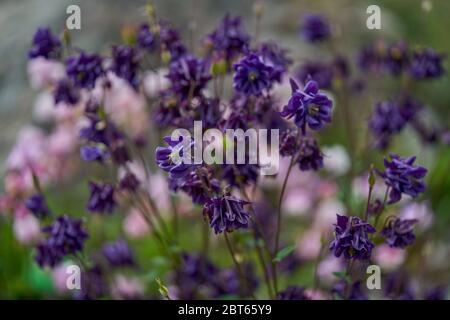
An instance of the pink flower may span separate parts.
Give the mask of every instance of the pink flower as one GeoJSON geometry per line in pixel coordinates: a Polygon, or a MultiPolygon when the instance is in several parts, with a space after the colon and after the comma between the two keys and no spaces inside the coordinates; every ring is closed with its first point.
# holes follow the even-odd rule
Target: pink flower
{"type": "Polygon", "coordinates": [[[123,222],[123,228],[126,234],[132,238],[139,238],[147,235],[150,231],[149,225],[146,221],[142,216],[141,212],[136,208],[131,208],[123,222]]]}
{"type": "Polygon", "coordinates": [[[313,227],[317,230],[325,234],[329,233],[333,228],[333,223],[335,223],[336,218],[336,214],[342,214],[345,212],[345,208],[343,204],[339,201],[335,199],[329,199],[321,202],[318,206],[314,215],[313,227]]]}
{"type": "Polygon", "coordinates": [[[313,203],[312,202],[312,195],[304,188],[297,187],[287,191],[283,201],[283,211],[291,215],[302,215],[307,214],[312,207],[313,203]]]}
{"type": "Polygon", "coordinates": [[[39,240],[41,236],[41,232],[40,225],[38,219],[31,214],[27,213],[25,208],[20,207],[16,211],[15,215],[13,228],[15,236],[18,241],[23,244],[34,244],[39,240]]]}
{"type": "Polygon", "coordinates": [[[324,154],[324,167],[330,172],[337,176],[343,175],[343,174],[347,173],[351,166],[350,159],[344,147],[340,145],[333,145],[335,146],[321,148],[324,154]]]}
{"type": "Polygon", "coordinates": [[[305,290],[305,295],[310,298],[308,299],[315,300],[326,300],[330,298],[328,294],[322,290],[309,288],[305,290]]]}
{"type": "Polygon", "coordinates": [[[433,213],[430,207],[428,202],[422,202],[420,203],[412,202],[405,205],[400,211],[400,217],[403,219],[417,219],[418,221],[417,225],[421,230],[425,230],[429,228],[433,223],[434,218],[433,213]]]}
{"type": "Polygon", "coordinates": [[[65,70],[63,65],[59,62],[54,60],[46,59],[42,57],[39,57],[34,59],[29,60],[27,68],[28,76],[31,83],[32,88],[37,89],[42,89],[46,87],[52,86],[59,80],[63,78],[65,74],[65,70]]]}
{"type": "Polygon", "coordinates": [[[386,271],[391,271],[397,268],[402,265],[405,260],[406,253],[404,249],[396,248],[390,248],[387,244],[383,244],[375,248],[373,258],[376,263],[383,269],[388,270],[386,271]]]}
{"type": "Polygon", "coordinates": [[[68,262],[64,262],[52,269],[52,277],[54,286],[57,291],[61,294],[62,294],[68,291],[67,284],[67,280],[69,276],[67,272],[67,267],[73,263],[68,262]]]}
{"type": "Polygon", "coordinates": [[[123,275],[117,275],[114,279],[112,286],[111,292],[112,296],[116,299],[135,299],[142,298],[144,294],[144,289],[141,283],[138,279],[131,277],[127,277],[123,275]]]}
{"type": "Polygon", "coordinates": [[[314,259],[319,255],[321,247],[321,235],[319,231],[312,229],[310,229],[303,234],[297,243],[296,254],[300,259],[305,260],[310,260],[314,259]]]}
{"type": "Polygon", "coordinates": [[[344,266],[341,259],[337,258],[333,255],[330,255],[324,259],[319,263],[317,271],[317,275],[320,277],[321,281],[325,281],[327,283],[331,283],[336,280],[336,278],[333,273],[335,272],[339,272],[343,271],[345,267],[344,266]]]}
{"type": "Polygon", "coordinates": [[[167,69],[160,69],[155,72],[151,71],[146,73],[144,77],[143,82],[145,92],[148,97],[155,97],[160,92],[168,88],[170,83],[166,76],[168,72],[167,69]]]}

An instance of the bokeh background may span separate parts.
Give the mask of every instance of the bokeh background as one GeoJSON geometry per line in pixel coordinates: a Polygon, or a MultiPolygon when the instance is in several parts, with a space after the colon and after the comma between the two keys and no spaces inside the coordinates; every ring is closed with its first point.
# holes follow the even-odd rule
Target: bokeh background
{"type": "MultiPolygon", "coordinates": [[[[65,23],[67,6],[73,4],[81,6],[82,30],[71,32],[74,45],[90,51],[106,52],[111,44],[120,41],[120,31],[124,26],[133,25],[145,20],[144,11],[145,1],[105,0],[86,1],[64,0],[1,0],[0,6],[0,172],[3,176],[5,169],[5,160],[19,130],[26,124],[34,122],[34,104],[37,93],[30,87],[27,75],[27,51],[36,28],[44,25],[61,32],[65,23]]],[[[382,30],[367,30],[366,25],[366,8],[375,1],[353,0],[315,1],[297,0],[265,0],[261,27],[261,39],[277,39],[279,44],[290,49],[291,55],[297,63],[306,57],[326,57],[330,54],[324,49],[319,50],[300,41],[298,28],[301,15],[306,12],[321,12],[328,17],[339,35],[339,50],[351,57],[364,44],[380,38],[389,41],[405,40],[411,47],[418,46],[432,47],[440,52],[450,52],[450,39],[447,34],[450,29],[450,0],[394,0],[376,1],[382,10],[382,30]]],[[[431,189],[427,193],[434,216],[433,227],[428,232],[439,268],[428,275],[439,283],[450,284],[449,242],[450,238],[450,153],[448,146],[433,148],[421,144],[413,133],[406,130],[395,140],[391,150],[419,155],[420,163],[432,169],[428,181],[431,189]]],[[[39,298],[56,296],[51,275],[43,272],[32,262],[30,249],[20,245],[15,241],[12,228],[2,225],[0,229],[0,298],[39,298]]],[[[254,29],[253,1],[215,0],[154,0],[154,4],[160,17],[170,20],[181,32],[185,40],[191,37],[197,41],[215,26],[224,14],[228,12],[241,15],[249,33],[254,29]]],[[[433,113],[427,121],[432,126],[434,117],[438,117],[441,124],[450,125],[450,81],[447,75],[440,80],[418,87],[416,94],[426,103],[430,102],[433,113]]],[[[71,182],[58,186],[58,195],[49,200],[55,211],[82,211],[87,194],[84,183],[71,182]]],[[[155,250],[149,241],[134,243],[142,266],[150,271],[144,276],[150,283],[159,270],[165,268],[164,261],[148,261],[144,254],[155,250]]],[[[366,110],[376,100],[384,100],[399,88],[388,79],[376,82],[380,94],[357,102],[352,108],[366,110]]],[[[121,232],[121,217],[116,214],[107,225],[97,226],[105,234],[89,243],[92,247],[121,232]]],[[[343,131],[328,130],[321,139],[325,145],[345,140],[343,131]]],[[[312,265],[302,271],[294,278],[301,282],[311,283],[312,265]]],[[[191,232],[181,233],[185,238],[185,249],[194,249],[198,245],[191,238],[191,232]]],[[[375,163],[380,163],[382,157],[380,153],[373,153],[375,163]]],[[[427,247],[421,248],[428,260],[427,247]]],[[[79,178],[87,177],[90,172],[84,172],[79,178]]],[[[153,293],[156,287],[152,283],[149,290],[153,293]]],[[[364,122],[355,126],[366,126],[364,122]]]]}

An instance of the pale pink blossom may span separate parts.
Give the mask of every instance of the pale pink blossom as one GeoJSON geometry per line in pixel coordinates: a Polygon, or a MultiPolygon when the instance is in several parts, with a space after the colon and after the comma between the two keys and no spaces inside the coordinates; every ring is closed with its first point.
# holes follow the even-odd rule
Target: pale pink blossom
{"type": "Polygon", "coordinates": [[[324,234],[330,233],[333,228],[333,225],[336,221],[336,214],[341,214],[341,215],[345,213],[345,206],[339,201],[335,199],[328,199],[321,202],[318,206],[314,215],[314,219],[313,224],[315,229],[324,234]]]}
{"type": "Polygon", "coordinates": [[[312,260],[316,258],[319,254],[321,249],[321,233],[313,229],[310,229],[302,235],[297,243],[296,250],[296,255],[302,260],[312,260]]]}
{"type": "Polygon", "coordinates": [[[417,226],[419,229],[424,230],[428,229],[433,223],[434,215],[430,207],[428,202],[424,202],[418,203],[414,202],[410,202],[403,207],[400,211],[399,216],[404,219],[418,219],[417,226]]]}
{"type": "Polygon", "coordinates": [[[320,278],[322,282],[323,281],[327,283],[331,283],[337,279],[333,273],[336,272],[342,272],[345,268],[340,258],[337,258],[333,255],[329,255],[319,263],[317,270],[317,274],[320,278]]]}
{"type": "Polygon", "coordinates": [[[67,267],[73,263],[68,262],[64,262],[54,267],[51,272],[52,276],[53,284],[58,293],[62,294],[68,292],[67,281],[67,280],[70,275],[67,271],[67,267]]]}
{"type": "Polygon", "coordinates": [[[309,191],[304,188],[297,187],[287,191],[284,197],[282,205],[283,211],[290,215],[302,215],[307,214],[312,207],[313,203],[312,195],[309,191]]]}
{"type": "Polygon", "coordinates": [[[147,222],[140,212],[138,208],[133,208],[129,210],[129,211],[126,217],[123,222],[123,228],[126,234],[132,238],[139,238],[149,234],[150,228],[147,222]]]}
{"type": "MultiPolygon", "coordinates": [[[[41,237],[41,231],[39,222],[37,218],[33,215],[29,213],[28,214],[20,213],[15,213],[13,228],[15,236],[18,241],[23,244],[33,244],[37,242],[41,237]]],[[[17,209],[22,211],[25,209],[17,209]]]]}
{"type": "Polygon", "coordinates": [[[42,57],[38,57],[28,61],[27,70],[28,75],[32,88],[37,89],[42,89],[46,87],[53,86],[60,80],[65,76],[65,70],[63,64],[55,60],[46,59],[42,57]]]}
{"type": "Polygon", "coordinates": [[[324,155],[324,168],[330,172],[337,176],[343,175],[349,171],[351,165],[349,156],[344,147],[340,145],[335,145],[333,146],[325,147],[321,148],[324,155]]]}
{"type": "Polygon", "coordinates": [[[160,92],[168,88],[170,84],[170,82],[166,76],[168,73],[168,69],[160,69],[155,72],[151,71],[147,72],[144,76],[143,82],[145,93],[150,97],[155,97],[160,92]]]}
{"type": "Polygon", "coordinates": [[[135,299],[142,298],[144,294],[144,288],[140,280],[134,277],[130,277],[122,275],[116,275],[113,281],[111,292],[112,296],[116,299],[135,299]]]}
{"type": "Polygon", "coordinates": [[[309,288],[305,290],[305,295],[311,300],[326,300],[330,298],[329,294],[328,294],[322,290],[309,288]]]}
{"type": "Polygon", "coordinates": [[[390,271],[394,270],[400,266],[405,261],[406,253],[404,249],[396,248],[391,248],[388,244],[383,244],[377,247],[376,247],[374,251],[373,258],[376,264],[378,264],[381,268],[387,270],[385,271],[390,271]]]}

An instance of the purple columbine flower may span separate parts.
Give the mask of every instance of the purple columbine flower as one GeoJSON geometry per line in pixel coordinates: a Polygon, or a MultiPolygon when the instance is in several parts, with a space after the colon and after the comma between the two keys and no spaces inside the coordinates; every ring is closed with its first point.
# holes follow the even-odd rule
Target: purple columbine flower
{"type": "Polygon", "coordinates": [[[398,133],[402,130],[406,123],[401,111],[397,104],[391,101],[386,101],[377,103],[375,109],[368,122],[369,128],[372,132],[375,137],[375,145],[379,148],[384,149],[389,145],[390,139],[392,135],[398,133]]]}
{"type": "Polygon", "coordinates": [[[88,238],[86,231],[82,228],[82,224],[81,220],[71,218],[65,215],[57,218],[50,226],[43,228],[43,232],[47,234],[47,238],[40,243],[37,247],[37,254],[35,258],[38,264],[42,267],[46,266],[53,267],[57,264],[62,261],[63,257],[69,254],[74,254],[83,250],[84,241],[88,238]]]}
{"type": "Polygon", "coordinates": [[[284,75],[293,61],[287,55],[287,50],[279,46],[274,42],[266,42],[261,44],[259,51],[264,63],[272,67],[273,68],[272,75],[273,81],[281,82],[284,75]]]}
{"type": "Polygon", "coordinates": [[[297,162],[301,171],[305,171],[312,170],[317,171],[323,167],[323,154],[319,147],[317,142],[314,138],[308,137],[303,137],[299,143],[297,157],[296,163],[297,162]]]}
{"type": "Polygon", "coordinates": [[[69,78],[75,86],[80,87],[78,88],[93,89],[97,79],[104,74],[104,70],[102,65],[103,61],[102,57],[96,54],[89,54],[82,51],[76,56],[72,56],[66,59],[65,63],[66,65],[66,72],[69,78]]]}
{"type": "Polygon", "coordinates": [[[397,202],[401,199],[402,192],[414,198],[425,191],[426,186],[423,180],[427,172],[426,168],[419,166],[414,166],[413,164],[416,159],[415,156],[404,158],[394,154],[390,154],[390,162],[386,157],[384,160],[385,171],[379,173],[384,180],[387,186],[390,187],[389,200],[389,204],[397,202]]]}
{"type": "Polygon", "coordinates": [[[139,28],[137,35],[137,42],[140,47],[149,50],[153,48],[155,44],[155,36],[151,30],[148,24],[142,24],[139,28]]]}
{"type": "Polygon", "coordinates": [[[317,82],[318,86],[323,89],[329,89],[332,87],[333,77],[333,70],[330,65],[321,61],[314,61],[310,60],[302,64],[298,69],[296,73],[296,77],[301,83],[306,84],[309,80],[313,80],[317,82]]]}
{"type": "MultiPolygon", "coordinates": [[[[203,170],[204,176],[201,180],[198,175],[198,172],[194,171],[189,172],[183,179],[171,179],[169,186],[171,191],[175,192],[180,189],[190,196],[194,203],[203,205],[209,198],[209,193],[211,192],[218,193],[220,190],[220,183],[218,179],[212,178],[211,172],[206,171],[208,170],[203,170]]],[[[205,168],[201,168],[201,170],[205,168]]]]}
{"type": "Polygon", "coordinates": [[[305,290],[304,288],[299,286],[298,286],[293,285],[289,286],[284,290],[278,293],[277,298],[279,300],[309,300],[309,297],[305,294],[305,290]]]}
{"type": "Polygon", "coordinates": [[[25,207],[35,215],[36,217],[41,218],[50,215],[50,211],[46,202],[45,198],[42,194],[38,193],[35,193],[28,197],[25,201],[25,207]]]}
{"type": "Polygon", "coordinates": [[[135,266],[135,261],[134,256],[129,246],[124,240],[121,239],[114,242],[110,242],[105,244],[102,249],[103,255],[111,266],[114,267],[135,266]]]}
{"type": "Polygon", "coordinates": [[[409,53],[407,45],[403,41],[393,44],[387,48],[386,56],[384,58],[384,67],[393,75],[398,75],[408,67],[409,61],[409,53]]]}
{"type": "Polygon", "coordinates": [[[296,82],[291,78],[291,83],[292,95],[288,102],[284,107],[280,115],[287,118],[295,117],[295,124],[302,130],[303,134],[306,132],[306,126],[313,130],[319,130],[323,127],[325,123],[331,123],[331,111],[333,104],[331,100],[324,94],[319,92],[319,87],[316,81],[309,81],[302,92],[296,82]]]}
{"type": "Polygon", "coordinates": [[[61,47],[61,43],[59,39],[54,35],[52,33],[49,28],[41,27],[36,32],[33,37],[32,46],[28,53],[28,56],[30,59],[38,57],[43,57],[47,59],[52,58],[57,58],[59,55],[61,47]]]}
{"type": "Polygon", "coordinates": [[[209,45],[211,45],[213,50],[222,54],[224,54],[227,60],[231,60],[238,55],[246,50],[249,44],[250,37],[245,30],[240,17],[227,14],[222,20],[218,27],[211,33],[205,37],[205,42],[209,45]]]}
{"type": "Polygon", "coordinates": [[[244,205],[249,204],[249,202],[241,200],[229,194],[226,194],[222,196],[216,196],[208,200],[203,209],[204,215],[209,216],[210,225],[214,230],[216,234],[224,232],[231,232],[238,229],[244,228],[248,228],[250,217],[249,213],[244,209],[244,205]]]}
{"type": "Polygon", "coordinates": [[[188,160],[182,158],[186,157],[185,152],[190,152],[192,147],[194,143],[192,140],[184,142],[183,137],[182,137],[177,141],[173,141],[170,136],[166,136],[164,139],[168,146],[166,147],[157,147],[155,152],[156,156],[156,162],[158,166],[163,170],[169,173],[171,179],[179,179],[184,177],[191,172],[194,166],[193,159],[188,160]]]}
{"type": "Polygon", "coordinates": [[[64,103],[69,106],[73,106],[77,104],[78,103],[80,99],[80,95],[78,91],[69,79],[65,78],[64,78],[57,83],[53,95],[55,105],[58,105],[60,103],[64,103]]]}
{"type": "Polygon", "coordinates": [[[413,226],[417,223],[418,219],[402,219],[391,216],[386,222],[384,227],[381,232],[381,234],[386,240],[386,242],[390,247],[403,248],[413,243],[415,239],[415,235],[413,233],[413,226]]]}
{"type": "Polygon", "coordinates": [[[304,39],[309,42],[313,43],[322,41],[326,39],[330,36],[331,32],[329,23],[323,15],[319,14],[306,14],[303,18],[303,23],[301,27],[301,33],[304,39]]]}
{"type": "Polygon", "coordinates": [[[139,85],[138,73],[140,58],[136,49],[130,46],[124,45],[117,46],[112,46],[112,61],[111,70],[119,77],[125,80],[136,90],[138,89],[139,85]]]}
{"type": "Polygon", "coordinates": [[[87,204],[87,210],[94,213],[111,213],[114,209],[116,205],[116,200],[115,202],[114,195],[115,191],[114,186],[108,183],[103,183],[89,182],[90,197],[87,204]]]}
{"type": "Polygon", "coordinates": [[[84,146],[80,148],[80,153],[82,160],[87,161],[97,161],[102,162],[109,158],[109,154],[105,149],[98,146],[84,146]]]}
{"type": "Polygon", "coordinates": [[[222,177],[229,185],[234,186],[241,186],[253,184],[257,182],[259,175],[259,166],[256,164],[243,163],[245,164],[224,164],[222,168],[222,177]]]}
{"type": "Polygon", "coordinates": [[[288,129],[282,132],[280,136],[280,140],[279,149],[280,155],[284,157],[291,156],[295,154],[297,150],[297,131],[288,129]]]}
{"type": "Polygon", "coordinates": [[[168,51],[170,54],[171,61],[174,61],[180,58],[186,54],[187,50],[182,42],[178,33],[175,29],[171,27],[169,23],[163,21],[159,23],[159,40],[162,50],[168,51]]]}
{"type": "Polygon", "coordinates": [[[445,56],[436,52],[431,48],[426,48],[422,50],[416,50],[413,54],[410,66],[410,74],[417,80],[437,78],[443,75],[445,71],[442,62],[445,56]]]}
{"type": "Polygon", "coordinates": [[[235,90],[246,95],[252,95],[259,96],[264,90],[268,90],[272,86],[273,74],[273,68],[269,65],[264,63],[261,57],[254,53],[250,53],[242,58],[238,63],[234,64],[233,86],[235,90]]]}
{"type": "Polygon", "coordinates": [[[375,228],[368,223],[363,221],[359,218],[354,216],[348,217],[337,214],[337,222],[335,225],[335,239],[331,242],[330,247],[336,257],[339,257],[343,254],[346,259],[361,260],[365,260],[370,258],[373,247],[374,249],[374,244],[368,239],[368,234],[376,232],[375,228]]]}
{"type": "Polygon", "coordinates": [[[205,61],[202,60],[190,55],[186,55],[174,61],[170,65],[167,77],[171,82],[171,91],[178,95],[184,99],[193,98],[199,96],[202,90],[204,89],[211,77],[206,65],[205,61]]]}

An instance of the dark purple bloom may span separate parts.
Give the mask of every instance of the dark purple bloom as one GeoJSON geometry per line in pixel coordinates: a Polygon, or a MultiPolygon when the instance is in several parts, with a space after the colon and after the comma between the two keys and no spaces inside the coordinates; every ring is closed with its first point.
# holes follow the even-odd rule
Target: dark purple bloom
{"type": "Polygon", "coordinates": [[[206,37],[205,42],[211,45],[213,50],[222,54],[224,54],[227,60],[231,60],[235,57],[243,52],[245,52],[249,44],[250,36],[246,32],[244,28],[240,17],[227,14],[216,29],[206,37]]]}
{"type": "Polygon", "coordinates": [[[335,238],[330,245],[330,250],[334,251],[334,256],[339,257],[343,254],[346,259],[363,260],[369,259],[374,245],[367,235],[376,231],[375,228],[368,223],[363,221],[357,217],[353,216],[349,217],[337,214],[337,222],[335,225],[335,238]]]}
{"type": "Polygon", "coordinates": [[[279,147],[280,155],[284,157],[294,155],[297,151],[297,134],[296,130],[289,130],[289,129],[282,132],[280,138],[280,142],[279,147]]]}
{"type": "Polygon", "coordinates": [[[340,299],[359,300],[368,300],[368,298],[367,294],[363,291],[361,283],[361,281],[355,281],[354,283],[350,284],[352,288],[346,289],[349,284],[342,280],[336,283],[333,287],[331,291],[333,295],[337,295],[340,299]]]}
{"type": "Polygon", "coordinates": [[[51,58],[57,58],[60,52],[61,44],[60,40],[56,36],[52,34],[49,28],[40,27],[35,33],[33,39],[33,43],[31,48],[28,53],[28,57],[32,59],[41,56],[48,59],[51,58]]]}
{"type": "Polygon", "coordinates": [[[384,67],[393,75],[398,75],[408,67],[409,61],[409,55],[408,48],[404,42],[399,42],[394,44],[393,44],[387,48],[386,56],[384,58],[384,67]]]}
{"type": "Polygon", "coordinates": [[[190,156],[185,152],[190,152],[192,147],[194,143],[192,140],[188,141],[184,141],[183,136],[177,141],[173,141],[169,135],[163,139],[169,145],[166,147],[157,147],[155,152],[156,156],[156,162],[159,167],[170,174],[170,178],[174,179],[178,179],[183,177],[190,173],[194,166],[192,158],[187,159],[186,156],[190,156]]]}
{"type": "Polygon", "coordinates": [[[241,278],[237,269],[233,268],[222,269],[217,276],[216,284],[219,295],[231,295],[243,297],[250,296],[252,292],[254,292],[258,286],[259,282],[252,264],[248,263],[243,263],[242,266],[243,277],[245,282],[243,285],[241,278]]]}
{"type": "Polygon", "coordinates": [[[306,125],[313,130],[319,130],[323,127],[325,123],[331,123],[331,111],[333,104],[331,100],[324,94],[319,92],[319,87],[316,81],[309,81],[305,86],[303,91],[300,90],[296,82],[292,79],[291,80],[292,95],[287,105],[285,105],[280,115],[287,118],[295,117],[295,123],[305,134],[306,130],[306,125]]]}
{"type": "Polygon", "coordinates": [[[149,24],[142,24],[139,28],[137,35],[137,41],[140,47],[147,49],[151,49],[154,47],[155,41],[155,36],[148,25],[149,24]]]}
{"type": "Polygon", "coordinates": [[[171,82],[171,91],[178,95],[184,99],[196,97],[200,95],[201,91],[204,89],[211,77],[206,65],[205,61],[198,59],[195,56],[187,55],[176,60],[171,63],[167,77],[171,82]]]}
{"type": "Polygon", "coordinates": [[[279,46],[274,42],[266,42],[261,44],[259,51],[264,63],[265,63],[273,68],[272,77],[274,81],[281,82],[284,75],[287,71],[289,66],[292,64],[292,60],[287,56],[287,50],[279,46]]]}
{"type": "Polygon", "coordinates": [[[140,60],[140,57],[136,49],[130,46],[124,45],[117,46],[112,46],[112,61],[111,70],[119,77],[125,80],[136,90],[138,89],[139,85],[138,72],[140,60]]]}
{"type": "Polygon", "coordinates": [[[306,84],[309,80],[313,80],[317,82],[318,86],[323,89],[329,89],[332,87],[333,75],[333,70],[329,64],[319,61],[307,61],[301,65],[298,69],[296,75],[297,79],[299,79],[301,83],[306,84]]]}
{"type": "Polygon", "coordinates": [[[104,245],[102,251],[103,255],[111,266],[115,267],[134,266],[135,262],[134,256],[130,248],[126,242],[122,239],[114,242],[111,242],[104,245]]]}
{"type": "Polygon", "coordinates": [[[103,183],[89,182],[90,197],[87,204],[87,210],[94,213],[111,213],[114,209],[116,205],[116,202],[114,198],[114,193],[115,191],[114,186],[108,183],[103,183]]]}
{"type": "Polygon", "coordinates": [[[309,298],[305,293],[305,288],[293,285],[292,285],[290,286],[289,286],[284,290],[278,293],[277,298],[279,300],[309,300],[309,298]]]}
{"type": "Polygon", "coordinates": [[[97,146],[84,146],[80,148],[80,153],[82,160],[87,161],[97,161],[102,162],[109,158],[109,153],[105,150],[104,149],[97,146]]]}
{"type": "Polygon", "coordinates": [[[384,66],[383,61],[384,63],[384,59],[385,45],[381,41],[376,43],[370,44],[363,47],[359,52],[357,56],[357,64],[361,70],[366,71],[377,72],[382,70],[384,66]]]}
{"type": "Polygon", "coordinates": [[[424,299],[427,300],[446,300],[447,298],[448,287],[445,285],[439,285],[439,286],[429,289],[425,294],[424,299]]]}
{"type": "Polygon", "coordinates": [[[323,155],[319,147],[317,142],[314,138],[308,137],[303,137],[299,143],[297,156],[297,162],[301,171],[315,170],[316,171],[323,167],[323,155]]]}
{"type": "Polygon", "coordinates": [[[54,101],[55,105],[59,104],[60,103],[64,103],[70,106],[76,105],[80,99],[80,95],[78,91],[69,79],[63,78],[65,79],[60,80],[56,85],[55,91],[53,93],[54,101]]]}
{"type": "Polygon", "coordinates": [[[229,185],[234,186],[242,186],[256,183],[259,176],[259,166],[256,164],[252,164],[246,163],[244,164],[227,164],[223,165],[223,169],[222,174],[223,179],[228,182],[229,185]]]}
{"type": "Polygon", "coordinates": [[[137,190],[139,188],[140,182],[134,174],[130,172],[127,172],[120,180],[119,185],[120,189],[125,190],[127,190],[133,192],[137,190]]]}
{"type": "Polygon", "coordinates": [[[301,31],[303,38],[307,41],[312,43],[322,41],[326,39],[330,36],[331,32],[329,23],[323,15],[317,14],[306,14],[303,18],[303,23],[301,27],[301,31]]]}
{"type": "Polygon", "coordinates": [[[186,48],[182,42],[179,35],[177,31],[173,28],[166,22],[164,21],[159,23],[159,39],[162,51],[168,51],[170,54],[171,61],[177,60],[181,57],[186,54],[186,48]]]}
{"type": "Polygon", "coordinates": [[[102,57],[96,54],[88,54],[82,51],[78,56],[72,56],[66,59],[65,63],[66,65],[66,72],[68,76],[71,80],[74,85],[80,88],[93,89],[95,85],[97,79],[104,74],[102,63],[102,57]]]}
{"type": "Polygon", "coordinates": [[[258,55],[254,53],[250,53],[241,59],[238,63],[234,64],[233,86],[235,90],[246,95],[252,95],[259,96],[264,90],[268,90],[272,86],[273,76],[273,68],[268,64],[264,63],[262,58],[258,55]]]}
{"type": "Polygon", "coordinates": [[[98,299],[105,295],[108,291],[108,285],[106,277],[103,270],[100,265],[96,264],[94,266],[90,267],[86,270],[83,270],[81,276],[81,290],[76,290],[74,295],[75,299],[82,300],[89,300],[98,299]]]}
{"type": "Polygon", "coordinates": [[[216,179],[211,177],[211,173],[206,170],[202,170],[205,168],[200,168],[199,171],[204,177],[200,178],[197,171],[192,171],[188,174],[182,179],[170,180],[170,189],[175,192],[180,189],[190,196],[193,202],[199,204],[203,205],[209,198],[209,192],[218,193],[220,190],[220,182],[216,179]]]}
{"type": "Polygon", "coordinates": [[[50,226],[43,228],[43,232],[47,234],[47,238],[40,243],[37,247],[37,254],[35,258],[38,264],[42,267],[46,266],[53,267],[57,264],[62,261],[63,257],[67,255],[76,253],[83,250],[84,241],[88,238],[86,231],[82,228],[82,224],[81,220],[71,218],[65,215],[57,218],[50,226]]]}
{"type": "Polygon", "coordinates": [[[390,139],[392,135],[398,133],[402,130],[406,123],[405,119],[400,109],[397,104],[391,101],[386,101],[377,103],[374,111],[369,121],[369,127],[375,137],[375,143],[378,148],[384,149],[389,145],[390,139]]]}
{"type": "Polygon", "coordinates": [[[412,165],[417,157],[402,158],[394,154],[390,154],[391,162],[386,157],[384,160],[385,171],[380,173],[386,184],[390,189],[389,198],[389,204],[397,202],[401,199],[402,192],[414,198],[425,191],[426,186],[423,180],[427,172],[427,168],[412,165]]]}
{"type": "Polygon", "coordinates": [[[32,212],[35,216],[39,218],[47,216],[51,213],[46,202],[45,198],[42,194],[38,193],[34,193],[36,194],[33,194],[25,200],[25,205],[28,210],[32,212]]]}
{"type": "Polygon", "coordinates": [[[386,240],[386,242],[390,247],[403,248],[413,243],[415,239],[415,235],[413,233],[413,228],[417,221],[416,219],[402,219],[395,217],[390,217],[386,222],[381,234],[386,240]]]}
{"type": "Polygon", "coordinates": [[[443,75],[445,71],[442,62],[444,55],[436,53],[432,48],[426,48],[421,50],[416,50],[413,55],[410,66],[410,72],[413,77],[418,80],[427,79],[437,78],[443,75]]]}
{"type": "Polygon", "coordinates": [[[402,300],[414,300],[416,295],[413,289],[410,278],[405,272],[401,271],[397,271],[387,275],[387,278],[383,287],[385,296],[391,299],[402,300]]]}
{"type": "Polygon", "coordinates": [[[204,207],[203,213],[209,217],[210,225],[214,230],[216,234],[224,232],[231,232],[238,229],[244,228],[248,228],[250,217],[249,213],[245,210],[243,206],[250,203],[231,196],[231,195],[227,194],[222,196],[216,196],[208,200],[204,207]]]}

